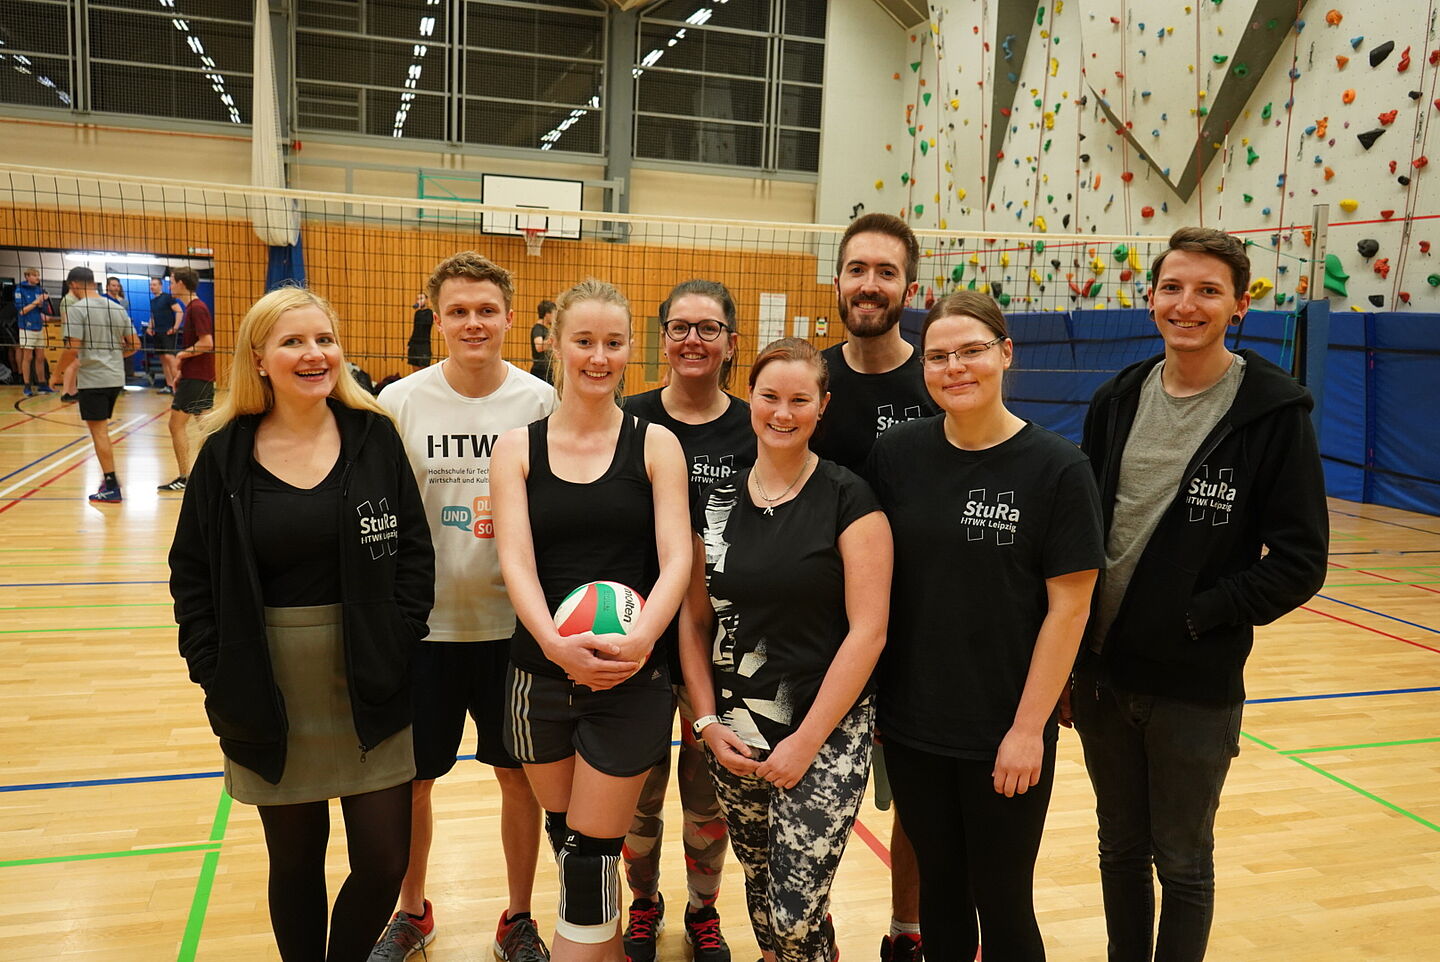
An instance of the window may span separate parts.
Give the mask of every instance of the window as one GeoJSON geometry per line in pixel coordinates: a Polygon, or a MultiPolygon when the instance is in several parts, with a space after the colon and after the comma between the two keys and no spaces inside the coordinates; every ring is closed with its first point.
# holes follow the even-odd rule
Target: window
{"type": "Polygon", "coordinates": [[[637,47],[635,157],[784,171],[815,172],[818,166],[826,4],[821,0],[666,0],[642,13],[637,47]]]}
{"type": "Polygon", "coordinates": [[[66,0],[0,0],[0,103],[68,109],[73,105],[70,14],[66,0]]]}
{"type": "Polygon", "coordinates": [[[251,122],[253,5],[246,0],[89,0],[87,17],[90,108],[99,111],[242,124],[251,122]]]}

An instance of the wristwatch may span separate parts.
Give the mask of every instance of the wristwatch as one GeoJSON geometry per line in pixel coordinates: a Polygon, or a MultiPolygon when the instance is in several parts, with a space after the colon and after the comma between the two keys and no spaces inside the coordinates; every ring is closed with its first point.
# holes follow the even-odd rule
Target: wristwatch
{"type": "Polygon", "coordinates": [[[697,718],[692,724],[692,731],[697,740],[701,739],[703,730],[710,725],[721,722],[717,715],[711,714],[697,718]]]}

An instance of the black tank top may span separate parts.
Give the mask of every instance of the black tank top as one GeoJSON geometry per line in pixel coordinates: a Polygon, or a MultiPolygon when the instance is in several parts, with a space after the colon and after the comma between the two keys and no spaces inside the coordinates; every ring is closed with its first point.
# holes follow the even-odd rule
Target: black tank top
{"type": "MultiPolygon", "coordinates": [[[[529,424],[529,473],[526,482],[530,523],[538,576],[549,610],[553,613],[568,593],[578,586],[594,581],[614,581],[632,587],[647,598],[658,576],[652,486],[645,467],[645,433],[649,423],[627,414],[623,419],[611,464],[601,478],[588,483],[575,483],[556,477],[550,467],[548,452],[548,418],[529,424]]],[[[532,673],[564,678],[564,671],[548,659],[526,627],[518,620],[510,657],[514,664],[532,673]]],[[[663,668],[666,661],[658,644],[649,662],[663,668]]]]}

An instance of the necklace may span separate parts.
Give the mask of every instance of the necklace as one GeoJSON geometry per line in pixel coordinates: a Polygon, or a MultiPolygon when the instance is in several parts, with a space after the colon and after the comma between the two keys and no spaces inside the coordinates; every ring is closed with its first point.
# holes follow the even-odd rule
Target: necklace
{"type": "Polygon", "coordinates": [[[763,500],[767,502],[767,506],[763,509],[763,513],[768,516],[773,516],[773,508],[775,504],[785,498],[797,485],[809,467],[811,455],[807,453],[799,472],[789,485],[778,495],[772,498],[765,492],[758,473],[752,470],[751,476],[754,481],[757,492],[763,500]]]}

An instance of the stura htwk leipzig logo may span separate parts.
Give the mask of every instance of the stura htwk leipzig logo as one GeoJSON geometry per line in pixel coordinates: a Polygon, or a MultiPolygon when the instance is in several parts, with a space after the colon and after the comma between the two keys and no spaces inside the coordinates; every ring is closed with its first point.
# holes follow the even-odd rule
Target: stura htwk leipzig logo
{"type": "Polygon", "coordinates": [[[398,517],[390,512],[387,499],[382,497],[374,508],[369,500],[356,507],[359,520],[360,543],[369,547],[372,560],[377,560],[386,555],[395,555],[398,551],[398,517]]]}
{"type": "Polygon", "coordinates": [[[1193,523],[1208,523],[1214,526],[1228,524],[1238,494],[1234,480],[1234,469],[1229,467],[1216,469],[1213,480],[1210,466],[1206,464],[1200,467],[1196,475],[1192,477],[1186,489],[1185,503],[1188,509],[1188,520],[1193,523]]]}
{"type": "Polygon", "coordinates": [[[966,540],[971,542],[987,540],[987,535],[993,533],[996,545],[1013,545],[1020,518],[1020,511],[1015,505],[1015,491],[998,492],[992,499],[987,496],[987,489],[971,489],[959,522],[966,530],[966,540]]]}

